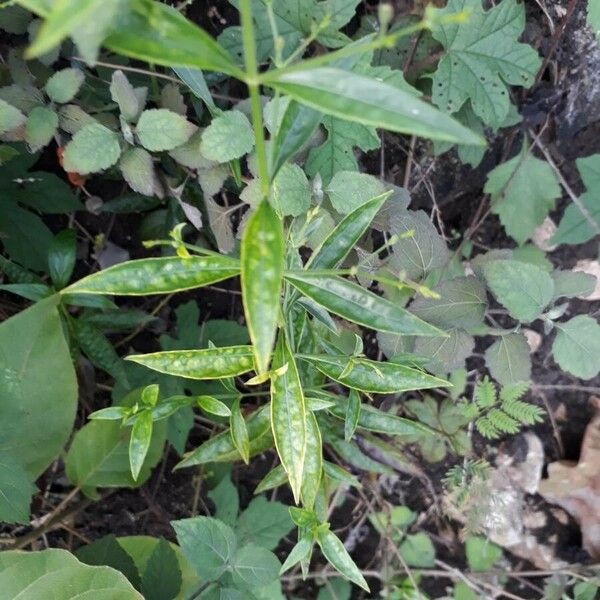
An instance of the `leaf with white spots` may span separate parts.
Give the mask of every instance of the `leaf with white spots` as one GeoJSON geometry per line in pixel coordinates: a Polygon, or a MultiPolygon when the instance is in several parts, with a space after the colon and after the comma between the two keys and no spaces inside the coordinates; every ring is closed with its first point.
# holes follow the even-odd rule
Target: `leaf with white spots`
{"type": "Polygon", "coordinates": [[[303,391],[296,364],[283,333],[281,332],[274,357],[274,369],[280,369],[279,373],[274,373],[271,378],[271,418],[274,441],[282,464],[287,474],[296,503],[299,503],[302,487],[304,462],[306,450],[306,411],[303,391]]]}
{"type": "Polygon", "coordinates": [[[139,296],[163,293],[169,293],[201,287],[239,275],[240,268],[239,262],[235,259],[224,256],[192,256],[187,258],[171,257],[140,259],[118,264],[83,278],[65,289],[62,293],[93,294],[110,294],[139,296]]]}
{"type": "Polygon", "coordinates": [[[250,346],[240,345],[242,346],[230,346],[197,350],[182,350],[166,351],[140,355],[132,355],[127,357],[128,360],[162,373],[192,379],[218,379],[236,376],[251,371],[254,367],[252,350],[250,346]]]}
{"type": "Polygon", "coordinates": [[[241,247],[241,278],[244,309],[247,323],[255,354],[257,373],[264,374],[268,368],[275,339],[280,308],[280,296],[283,282],[284,260],[284,238],[282,224],[275,212],[268,202],[264,200],[248,221],[245,227],[241,247]]]}

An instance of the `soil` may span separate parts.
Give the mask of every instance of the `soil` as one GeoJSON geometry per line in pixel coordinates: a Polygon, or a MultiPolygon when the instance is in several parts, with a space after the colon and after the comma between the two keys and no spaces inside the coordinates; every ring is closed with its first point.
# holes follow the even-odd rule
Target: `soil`
{"type": "MultiPolygon", "coordinates": [[[[582,190],[573,159],[600,152],[600,50],[585,26],[584,2],[561,3],[554,0],[544,2],[556,32],[552,33],[549,21],[536,3],[528,3],[527,38],[548,61],[539,82],[530,89],[513,93],[524,119],[522,123],[495,136],[481,165],[475,169],[461,165],[453,152],[431,159],[429,144],[417,142],[408,187],[413,189],[412,208],[439,209],[445,231],[467,231],[485,198],[482,191],[487,173],[519,148],[524,134],[530,129],[543,127],[542,142],[575,192],[582,190]],[[418,185],[421,172],[427,172],[426,185],[418,185]],[[567,14],[564,33],[560,26],[572,4],[576,7],[567,14]]],[[[53,530],[35,544],[74,548],[111,532],[117,536],[146,534],[174,539],[169,521],[189,516],[194,505],[201,512],[211,507],[202,480],[190,470],[171,471],[178,458],[171,448],[148,482],[139,489],[106,492],[100,501],[82,506],[65,529],[53,530]]],[[[545,336],[541,347],[533,356],[533,380],[537,386],[529,398],[556,416],[554,426],[550,419],[532,429],[542,439],[547,463],[562,458],[577,460],[584,429],[591,418],[590,393],[577,387],[582,383],[559,370],[550,357],[551,336],[545,336]]],[[[461,525],[442,515],[432,491],[439,497],[442,491],[442,477],[455,459],[432,465],[420,460],[417,452],[410,448],[409,454],[433,486],[433,490],[418,477],[399,471],[378,481],[362,476],[367,494],[372,490],[393,504],[404,504],[420,515],[417,528],[428,532],[436,544],[437,558],[458,570],[466,566],[460,538],[461,525]]],[[[352,536],[353,556],[361,567],[378,569],[386,553],[377,534],[366,524],[359,525],[366,507],[360,496],[351,490],[332,516],[332,527],[343,539],[352,536]]],[[[545,503],[539,495],[529,496],[526,503],[547,514],[546,526],[535,532],[541,541],[556,538],[556,554],[569,563],[590,561],[582,548],[578,525],[565,513],[545,503]]],[[[135,257],[143,252],[136,236],[140,215],[98,216],[85,212],[79,222],[92,236],[109,232],[109,239],[135,257]]],[[[216,318],[242,319],[238,297],[215,290],[179,295],[158,313],[166,330],[172,328],[174,307],[192,298],[199,302],[201,314],[216,318]]],[[[406,175],[409,140],[385,133],[383,149],[385,179],[402,186],[406,175]]],[[[193,2],[188,14],[215,35],[235,18],[235,11],[223,0],[212,3],[193,2]]],[[[70,489],[59,462],[37,482],[45,502],[33,505],[33,516],[43,516],[48,506],[57,505],[70,489]]],[[[254,487],[273,464],[273,456],[267,455],[254,460],[249,468],[234,469],[243,507],[251,498],[254,487]]],[[[472,236],[476,247],[484,249],[512,246],[495,216],[489,216],[472,236]]],[[[554,266],[567,269],[583,258],[598,258],[598,240],[578,246],[566,246],[549,254],[554,266]]],[[[107,392],[94,392],[89,379],[90,369],[81,367],[80,374],[89,410],[106,404],[107,392]]],[[[527,584],[511,579],[506,589],[523,598],[540,598],[541,580],[530,579],[527,584]]],[[[431,577],[423,579],[423,589],[434,598],[443,596],[451,580],[431,577]]],[[[129,343],[139,352],[155,350],[156,333],[143,332],[129,343]]],[[[377,151],[360,157],[365,171],[380,175],[382,153],[377,151]]],[[[286,591],[302,598],[316,598],[316,587],[310,582],[297,582],[286,591]]],[[[600,302],[573,301],[569,310],[574,314],[599,314],[600,302]]],[[[105,183],[90,190],[105,201],[121,191],[105,183]]],[[[527,569],[533,566],[508,554],[507,569],[527,569]]],[[[152,311],[156,299],[144,299],[126,304],[152,311]]],[[[496,450],[479,441],[479,448],[493,462],[496,450]]],[[[475,357],[467,364],[470,369],[483,369],[482,359],[475,357]]],[[[283,557],[293,543],[292,539],[281,542],[279,553],[283,557]]],[[[565,197],[552,215],[557,219],[568,202],[565,197]]],[[[288,492],[279,490],[275,497],[291,504],[288,492]]],[[[194,448],[202,439],[194,433],[187,445],[194,448]]],[[[584,383],[588,388],[600,388],[600,378],[584,383]]],[[[378,595],[377,580],[371,580],[374,598],[378,595]]],[[[364,2],[361,11],[373,10],[373,3],[364,2]]],[[[11,535],[23,535],[27,529],[11,530],[11,535]]],[[[395,2],[396,8],[406,10],[405,2],[395,2]]],[[[102,374],[96,373],[96,383],[104,383],[102,374]]],[[[317,556],[313,570],[322,564],[317,556]]],[[[225,290],[236,283],[221,284],[225,290]]],[[[80,269],[85,272],[85,263],[80,260],[80,269]]],[[[518,455],[518,447],[507,450],[518,455]]],[[[475,352],[484,352],[486,343],[475,352]]],[[[83,411],[78,426],[85,421],[83,411]]],[[[501,439],[500,446],[511,446],[501,439]]],[[[355,591],[355,598],[366,597],[355,591]]]]}

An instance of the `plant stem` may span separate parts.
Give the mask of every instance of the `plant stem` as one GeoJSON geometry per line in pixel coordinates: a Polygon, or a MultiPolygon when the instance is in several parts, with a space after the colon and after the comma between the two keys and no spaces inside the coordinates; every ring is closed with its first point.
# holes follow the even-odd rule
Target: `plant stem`
{"type": "Polygon", "coordinates": [[[270,188],[262,112],[259,89],[259,79],[254,32],[254,28],[252,20],[251,0],[240,0],[240,11],[246,70],[246,81],[249,91],[254,132],[261,192],[266,199],[270,188]]]}

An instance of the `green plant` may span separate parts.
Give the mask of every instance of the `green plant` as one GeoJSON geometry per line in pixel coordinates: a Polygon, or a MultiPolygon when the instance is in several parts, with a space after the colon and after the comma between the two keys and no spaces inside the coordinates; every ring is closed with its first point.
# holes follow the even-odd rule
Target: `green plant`
{"type": "MultiPolygon", "coordinates": [[[[475,253],[468,234],[453,251],[425,212],[408,209],[409,193],[358,170],[354,149],[371,150],[379,146],[378,128],[434,140],[437,154],[455,145],[462,161],[478,165],[485,151],[484,134],[520,121],[509,95],[511,85],[530,87],[542,62],[531,46],[517,41],[524,28],[524,6],[505,0],[486,12],[479,0],[456,2],[392,26],[385,7],[371,30],[365,22],[355,40],[340,31],[351,20],[358,2],[239,0],[241,25],[226,28],[216,41],[169,5],[151,0],[70,1],[18,0],[0,11],[0,28],[32,34],[30,47],[12,49],[9,64],[10,85],[0,88],[0,189],[11,196],[0,212],[3,245],[11,260],[0,257],[0,265],[10,283],[0,288],[39,303],[0,327],[0,341],[20,335],[23,348],[2,356],[0,381],[9,385],[5,412],[17,424],[19,407],[48,405],[42,374],[52,367],[65,375],[50,395],[61,395],[63,415],[40,438],[48,444],[30,461],[9,451],[16,432],[3,433],[4,485],[11,488],[11,501],[0,505],[2,519],[26,522],[34,478],[58,455],[72,429],[76,396],[70,356],[80,352],[114,378],[112,405],[93,412],[75,435],[65,458],[67,479],[89,497],[98,497],[98,488],[142,485],[160,459],[167,440],[182,457],[177,468],[244,461],[275,448],[279,462],[256,487],[263,492],[288,483],[296,506],[290,509],[299,537],[282,570],[298,565],[306,575],[315,544],[335,569],[368,591],[367,582],[329,525],[328,507],[340,485],[357,486],[357,478],[333,462],[333,457],[359,469],[387,472],[369,448],[393,458],[400,444],[417,443],[424,458],[439,462],[450,450],[462,456],[472,452],[468,423],[489,440],[539,421],[542,411],[521,399],[531,378],[530,350],[523,329],[536,321],[557,333],[552,347],[556,362],[567,372],[588,380],[600,372],[600,327],[592,317],[580,315],[561,322],[569,307],[562,299],[588,295],[596,283],[589,275],[555,269],[542,252],[528,243],[561,194],[553,164],[532,155],[536,146],[524,139],[521,152],[489,172],[485,192],[516,248],[475,253]],[[35,153],[56,141],[62,152],[60,162],[72,184],[86,195],[85,177],[100,173],[125,182],[116,198],[98,205],[88,196],[89,210],[115,215],[144,212],[139,238],[161,255],[119,263],[72,282],[77,245],[71,228],[54,236],[34,211],[56,214],[81,209],[81,204],[63,181],[35,169],[35,153]],[[197,305],[192,301],[177,308],[177,337],[160,336],[160,351],[120,358],[105,334],[140,329],[153,319],[143,311],[120,308],[105,296],[136,297],[184,292],[240,277],[245,325],[207,320],[200,329],[197,305]],[[435,70],[404,76],[398,48],[410,42],[416,55],[440,43],[435,70]],[[501,391],[488,378],[469,380],[464,365],[473,354],[476,338],[495,339],[484,353],[485,365],[501,391]],[[209,87],[233,78],[248,88],[248,100],[216,104],[209,87]],[[194,450],[184,453],[197,408],[209,420],[214,433],[194,450]],[[380,408],[379,396],[428,390],[439,392],[403,402],[404,417],[380,408]],[[378,346],[388,361],[372,360],[357,327],[376,330],[378,346]],[[151,64],[150,71],[100,59],[100,48],[151,64]],[[82,56],[58,71],[52,65],[69,55],[68,36],[82,56]],[[467,383],[474,386],[473,401],[460,400],[467,383]],[[229,218],[241,211],[237,234],[229,218]],[[313,42],[331,51],[310,54],[313,42]],[[38,348],[46,343],[58,349],[51,354],[38,348]],[[228,193],[242,201],[229,206],[228,193]],[[419,97],[426,93],[438,109],[419,97]],[[24,142],[33,157],[22,156],[24,142]],[[25,59],[36,59],[30,73],[25,59]]],[[[207,535],[221,536],[224,552],[214,552],[213,572],[196,569],[208,586],[200,597],[249,594],[276,578],[274,543],[263,551],[237,541],[236,522],[222,516],[217,502],[217,520],[202,516],[174,523],[183,550],[189,560],[207,535]],[[255,557],[263,558],[261,581],[245,579],[255,557]]],[[[566,210],[553,242],[580,244],[594,235],[597,154],[577,162],[588,192],[566,210]]],[[[434,546],[423,532],[405,533],[397,539],[403,559],[413,567],[433,567],[434,546]]],[[[414,581],[394,590],[409,597],[414,581]]],[[[173,556],[162,542],[156,553],[173,556]]]]}

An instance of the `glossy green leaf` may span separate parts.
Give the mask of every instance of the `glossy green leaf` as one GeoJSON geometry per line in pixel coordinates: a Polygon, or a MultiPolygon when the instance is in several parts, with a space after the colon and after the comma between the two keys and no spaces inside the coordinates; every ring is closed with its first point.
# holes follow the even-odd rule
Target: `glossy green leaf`
{"type": "Polygon", "coordinates": [[[271,377],[271,420],[274,440],[282,464],[287,473],[296,503],[300,501],[305,455],[307,442],[306,437],[306,415],[303,391],[296,364],[283,333],[281,333],[279,339],[274,358],[274,368],[281,371],[275,371],[271,377]]]}
{"type": "Polygon", "coordinates": [[[308,266],[313,269],[331,269],[337,267],[351,251],[367,229],[391,193],[385,193],[366,202],[344,217],[336,226],[315,251],[309,260],[308,266]]]}
{"type": "Polygon", "coordinates": [[[402,307],[363,288],[357,284],[337,276],[322,275],[309,272],[294,271],[285,273],[285,279],[301,292],[330,311],[348,320],[379,331],[409,335],[444,336],[443,332],[423,321],[402,307]]]}
{"type": "MultiPolygon", "coordinates": [[[[397,435],[404,436],[435,432],[427,426],[419,422],[397,416],[394,414],[383,411],[367,404],[363,404],[359,413],[357,424],[358,427],[371,431],[391,435],[397,435]]],[[[332,407],[329,410],[334,416],[345,421],[348,408],[348,403],[345,398],[342,398],[332,407]]]]}
{"type": "Polygon", "coordinates": [[[343,544],[334,533],[327,529],[318,533],[317,541],[325,557],[332,566],[339,572],[351,581],[368,592],[370,592],[369,586],[362,575],[360,571],[348,553],[343,544]]]}
{"type": "Polygon", "coordinates": [[[361,411],[361,400],[360,395],[357,390],[352,389],[349,393],[344,422],[344,437],[346,441],[350,441],[354,433],[359,422],[361,411]]]}
{"type": "Polygon", "coordinates": [[[168,257],[141,259],[118,264],[88,276],[69,286],[64,292],[68,293],[89,294],[144,295],[176,292],[204,286],[238,275],[240,268],[237,260],[224,256],[212,256],[204,257],[193,256],[185,258],[168,257]]]}
{"type": "Polygon", "coordinates": [[[306,508],[311,509],[314,507],[319,488],[321,481],[323,470],[323,462],[322,439],[318,423],[313,413],[307,410],[305,419],[306,425],[306,448],[303,469],[303,477],[301,489],[302,504],[306,508]]]}
{"type": "Polygon", "coordinates": [[[48,258],[49,273],[55,286],[60,289],[66,285],[71,277],[75,265],[76,257],[76,234],[74,230],[70,229],[65,229],[56,235],[50,247],[48,258]]]}
{"type": "Polygon", "coordinates": [[[296,544],[289,553],[280,570],[280,575],[284,573],[309,555],[312,547],[312,541],[307,537],[302,537],[296,544]]]}
{"type": "Polygon", "coordinates": [[[267,473],[259,483],[255,489],[254,494],[259,494],[272,489],[279,487],[288,481],[287,474],[281,463],[267,473]]]}
{"type": "Polygon", "coordinates": [[[240,400],[238,397],[234,402],[231,410],[230,421],[230,431],[232,440],[235,447],[246,464],[248,464],[249,460],[250,450],[248,430],[240,408],[240,400]]]}
{"type": "Polygon", "coordinates": [[[231,411],[227,405],[213,397],[209,396],[200,396],[196,398],[198,406],[203,410],[211,414],[219,416],[228,417],[231,415],[231,411]]]}
{"type": "Polygon", "coordinates": [[[143,600],[142,595],[137,592],[123,574],[109,567],[101,566],[88,566],[81,562],[72,554],[65,550],[50,549],[39,552],[7,551],[0,553],[0,588],[4,597],[12,599],[36,599],[58,597],[62,600],[76,600],[84,598],[131,600],[143,600]]]}
{"type": "Polygon", "coordinates": [[[38,301],[55,294],[53,289],[43,284],[31,283],[16,283],[14,284],[0,284],[0,290],[14,294],[33,301],[38,301]]]}
{"type": "Polygon", "coordinates": [[[332,379],[350,388],[365,392],[380,393],[391,393],[411,390],[436,388],[450,386],[448,382],[413,368],[389,362],[377,362],[364,358],[340,357],[325,355],[301,355],[300,358],[309,362],[320,371],[332,379]]]}
{"type": "Polygon", "coordinates": [[[190,562],[202,580],[210,581],[218,579],[230,566],[236,551],[237,542],[236,537],[232,529],[217,519],[201,516],[185,519],[170,522],[175,531],[179,545],[183,553],[190,562]]]}
{"type": "MultiPolygon", "coordinates": [[[[184,459],[176,466],[177,469],[212,462],[233,462],[241,459],[239,452],[234,445],[229,431],[225,431],[216,435],[193,451],[185,455],[184,459]]],[[[268,405],[259,409],[246,419],[249,439],[249,453],[251,457],[272,447],[273,441],[271,430],[270,406],[268,405]]]]}
{"type": "Polygon", "coordinates": [[[159,372],[191,379],[221,379],[242,374],[253,369],[253,356],[251,346],[228,346],[220,348],[210,348],[199,350],[178,350],[128,356],[127,359],[159,372]]]}
{"type": "Polygon", "coordinates": [[[33,479],[39,476],[57,456],[70,436],[75,416],[77,401],[77,383],[74,369],[57,308],[59,299],[56,295],[39,302],[0,324],[0,423],[0,453],[14,457],[33,479]]]}
{"type": "Polygon", "coordinates": [[[152,434],[153,424],[152,413],[147,410],[142,410],[136,417],[131,431],[131,435],[129,445],[129,459],[132,476],[134,480],[137,480],[150,446],[152,434]]]}
{"type": "Polygon", "coordinates": [[[288,95],[299,102],[317,110],[350,121],[403,133],[464,144],[483,145],[485,141],[452,118],[419,99],[410,93],[374,79],[332,67],[320,67],[316,68],[290,71],[275,71],[264,78],[266,84],[288,95]]]}
{"type": "Polygon", "coordinates": [[[321,113],[313,109],[298,103],[294,101],[290,101],[287,105],[274,139],[273,144],[272,155],[274,159],[272,170],[274,176],[283,164],[290,159],[305,146],[315,130],[321,118],[321,113]]]}
{"type": "Polygon", "coordinates": [[[110,35],[105,41],[105,45],[115,52],[147,62],[165,66],[184,66],[220,72],[240,78],[241,72],[233,62],[230,56],[210,35],[187,19],[173,7],[151,0],[133,0],[130,4],[130,13],[118,22],[110,35]]]}
{"type": "Polygon", "coordinates": [[[274,210],[267,201],[263,201],[256,211],[250,218],[244,230],[241,248],[241,278],[244,308],[247,324],[254,350],[257,374],[264,374],[268,369],[276,334],[280,305],[280,295],[283,281],[284,259],[284,241],[282,225],[274,210]]]}

